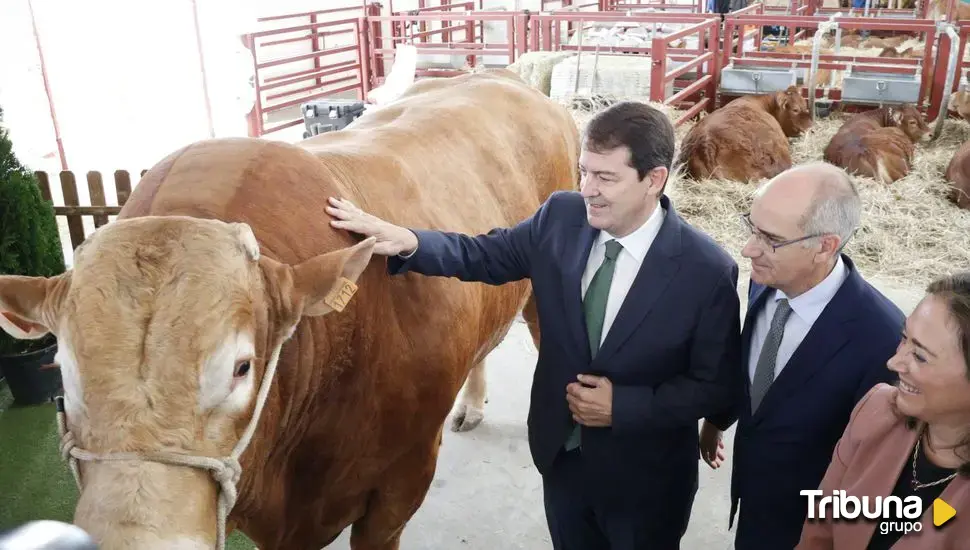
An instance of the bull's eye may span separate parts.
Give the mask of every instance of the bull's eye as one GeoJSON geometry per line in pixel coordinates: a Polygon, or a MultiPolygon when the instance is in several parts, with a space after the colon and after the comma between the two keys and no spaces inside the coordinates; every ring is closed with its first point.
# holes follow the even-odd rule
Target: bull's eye
{"type": "Polygon", "coordinates": [[[250,361],[246,360],[236,365],[234,373],[234,377],[241,377],[245,376],[248,372],[250,368],[250,361]]]}

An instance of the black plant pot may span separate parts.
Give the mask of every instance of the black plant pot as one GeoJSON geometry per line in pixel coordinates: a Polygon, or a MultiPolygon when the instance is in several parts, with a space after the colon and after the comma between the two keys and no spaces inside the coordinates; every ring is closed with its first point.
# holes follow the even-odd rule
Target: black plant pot
{"type": "Polygon", "coordinates": [[[57,343],[55,339],[49,346],[35,351],[17,355],[0,356],[0,371],[5,379],[14,399],[14,405],[19,406],[35,405],[49,401],[62,387],[61,369],[54,367],[43,368],[44,366],[52,364],[57,350],[57,343]]]}

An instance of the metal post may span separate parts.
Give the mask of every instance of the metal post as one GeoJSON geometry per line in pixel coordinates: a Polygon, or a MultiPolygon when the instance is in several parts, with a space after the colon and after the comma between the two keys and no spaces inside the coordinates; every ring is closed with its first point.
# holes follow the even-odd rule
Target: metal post
{"type": "Polygon", "coordinates": [[[959,37],[953,24],[949,23],[941,23],[940,25],[948,37],[950,45],[950,54],[945,84],[942,95],[940,98],[940,105],[935,124],[932,140],[936,140],[940,136],[945,119],[947,118],[950,100],[952,94],[953,84],[960,48],[958,47],[959,37]]]}
{"type": "Polygon", "coordinates": [[[66,158],[58,123],[45,63],[34,12],[32,5],[32,0],[28,0],[28,6],[36,45],[39,57],[42,77],[46,94],[48,98],[49,106],[62,170],[68,170],[66,158]]]}
{"type": "Polygon", "coordinates": [[[837,15],[834,15],[827,21],[819,23],[817,30],[814,37],[811,62],[808,76],[809,82],[809,104],[810,114],[813,119],[816,117],[815,107],[816,91],[816,74],[818,69],[819,57],[819,51],[822,37],[829,32],[838,28],[838,22],[834,20],[837,15]]]}
{"type": "Polygon", "coordinates": [[[203,49],[200,28],[197,4],[196,0],[191,0],[192,9],[199,62],[201,72],[203,92],[209,132],[210,139],[215,137],[215,135],[210,98],[208,89],[207,76],[205,66],[203,49]]]}

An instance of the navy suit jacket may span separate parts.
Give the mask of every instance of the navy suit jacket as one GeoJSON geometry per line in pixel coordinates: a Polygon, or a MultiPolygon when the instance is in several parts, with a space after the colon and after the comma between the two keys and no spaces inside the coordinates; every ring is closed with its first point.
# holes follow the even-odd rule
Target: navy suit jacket
{"type": "Polygon", "coordinates": [[[726,407],[737,398],[734,378],[740,359],[740,302],[737,292],[738,265],[712,239],[685,223],[665,196],[660,203],[667,211],[663,223],[612,326],[594,360],[590,352],[582,304],[581,280],[597,230],[588,224],[584,199],[576,192],[555,192],[532,216],[511,229],[497,229],[477,236],[413,229],[420,243],[415,254],[406,260],[390,257],[388,269],[393,274],[410,271],[496,285],[531,277],[542,337],[534,376],[528,422],[530,448],[538,471],[546,474],[574,426],[566,399],[566,386],[583,373],[605,376],[613,383],[612,427],[606,428],[582,427],[582,450],[586,463],[595,465],[600,486],[614,494],[632,493],[629,483],[652,482],[651,495],[682,494],[681,480],[696,480],[698,455],[697,421],[726,407]],[[680,476],[669,483],[664,476],[680,476]]]}
{"type": "Polygon", "coordinates": [[[906,318],[900,309],[862,278],[849,258],[843,254],[848,276],[770,388],[755,414],[751,414],[748,367],[751,334],[756,316],[762,309],[773,290],[752,282],[749,287],[749,305],[742,333],[743,353],[737,381],[743,396],[735,408],[726,414],[708,419],[723,430],[738,420],[735,437],[731,490],[732,504],[729,525],[733,522],[740,501],[741,514],[735,544],[737,550],[758,549],[770,550],[791,549],[797,545],[807,511],[807,499],[798,491],[818,488],[831,460],[835,445],[842,435],[855,404],[877,383],[895,381],[895,374],[886,367],[899,342],[906,318]]]}

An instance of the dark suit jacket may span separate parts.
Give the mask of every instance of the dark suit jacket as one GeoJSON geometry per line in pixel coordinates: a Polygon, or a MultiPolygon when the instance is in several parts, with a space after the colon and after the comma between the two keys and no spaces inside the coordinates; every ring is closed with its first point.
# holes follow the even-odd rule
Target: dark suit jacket
{"type": "Polygon", "coordinates": [[[668,213],[595,360],[591,359],[582,305],[581,280],[597,230],[588,225],[584,200],[577,192],[555,192],[532,217],[509,229],[499,229],[474,237],[451,233],[415,230],[420,246],[410,259],[390,258],[388,268],[394,274],[410,271],[496,285],[525,278],[532,279],[542,336],[531,396],[528,426],[531,453],[539,471],[546,474],[573,427],[566,397],[566,388],[581,372],[608,377],[613,384],[612,428],[582,428],[584,462],[591,464],[602,478],[601,487],[614,495],[631,494],[630,483],[652,483],[651,491],[639,491],[639,498],[662,499],[664,493],[681,494],[682,480],[696,480],[698,454],[697,420],[728,406],[738,388],[732,382],[740,360],[740,304],[736,289],[738,266],[712,239],[685,223],[665,196],[660,201],[668,213]]]}
{"type": "Polygon", "coordinates": [[[742,511],[735,542],[737,550],[758,549],[773,550],[793,548],[798,542],[802,526],[807,514],[807,499],[799,494],[800,490],[817,488],[830,462],[835,445],[845,429],[854,406],[877,383],[896,379],[886,365],[898,345],[905,320],[903,312],[861,277],[849,258],[843,255],[848,277],[819,317],[765,396],[755,415],[751,416],[748,365],[751,334],[755,319],[772,290],[751,282],[749,289],[749,305],[742,334],[743,350],[738,380],[743,397],[729,414],[709,419],[724,430],[737,420],[739,424],[735,435],[731,495],[732,505],[729,523],[733,524],[739,501],[742,511]]]}

